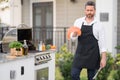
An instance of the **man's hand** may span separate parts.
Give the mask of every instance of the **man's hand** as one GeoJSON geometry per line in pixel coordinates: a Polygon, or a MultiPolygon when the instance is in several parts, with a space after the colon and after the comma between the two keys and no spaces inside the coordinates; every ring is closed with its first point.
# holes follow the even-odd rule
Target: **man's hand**
{"type": "Polygon", "coordinates": [[[73,32],[73,33],[72,37],[76,37],[77,36],[77,32],[73,32]]]}
{"type": "Polygon", "coordinates": [[[103,52],[101,56],[102,56],[100,64],[100,67],[103,68],[106,66],[106,52],[103,52]]]}

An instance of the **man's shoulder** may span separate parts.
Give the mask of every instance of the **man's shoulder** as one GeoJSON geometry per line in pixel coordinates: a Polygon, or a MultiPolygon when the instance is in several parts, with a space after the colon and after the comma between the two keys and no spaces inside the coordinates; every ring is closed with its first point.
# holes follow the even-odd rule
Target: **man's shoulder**
{"type": "Polygon", "coordinates": [[[76,19],[74,23],[74,27],[75,26],[81,27],[82,23],[85,19],[85,17],[81,17],[81,18],[76,19]]]}
{"type": "Polygon", "coordinates": [[[80,17],[82,18],[77,18],[75,21],[75,23],[80,23],[84,21],[85,19],[85,17],[80,17]]]}

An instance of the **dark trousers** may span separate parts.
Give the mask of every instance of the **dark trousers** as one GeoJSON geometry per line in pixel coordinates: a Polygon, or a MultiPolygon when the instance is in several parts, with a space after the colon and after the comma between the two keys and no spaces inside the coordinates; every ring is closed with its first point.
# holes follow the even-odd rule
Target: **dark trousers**
{"type": "MultiPolygon", "coordinates": [[[[72,67],[71,74],[72,80],[80,80],[80,76],[79,78],[82,68],[81,69],[73,68],[72,67]]],[[[94,77],[96,70],[97,69],[87,69],[88,80],[94,80],[92,78],[94,77]]]]}

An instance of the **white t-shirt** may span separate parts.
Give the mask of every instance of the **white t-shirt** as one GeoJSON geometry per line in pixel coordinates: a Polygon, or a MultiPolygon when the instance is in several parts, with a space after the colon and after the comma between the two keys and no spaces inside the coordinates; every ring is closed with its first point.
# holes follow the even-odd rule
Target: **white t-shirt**
{"type": "MultiPolygon", "coordinates": [[[[84,21],[84,25],[92,25],[94,22],[93,29],[93,33],[94,37],[98,40],[99,48],[100,48],[100,52],[106,52],[106,48],[105,39],[105,33],[104,28],[99,21],[97,21],[94,17],[94,20],[90,23],[88,24],[85,19],[85,17],[81,18],[80,18],[76,20],[75,19],[74,26],[75,26],[80,28],[80,30],[84,21]]],[[[72,36],[71,34],[71,38],[74,38],[72,36]]],[[[75,37],[74,39],[76,39],[75,37]]]]}

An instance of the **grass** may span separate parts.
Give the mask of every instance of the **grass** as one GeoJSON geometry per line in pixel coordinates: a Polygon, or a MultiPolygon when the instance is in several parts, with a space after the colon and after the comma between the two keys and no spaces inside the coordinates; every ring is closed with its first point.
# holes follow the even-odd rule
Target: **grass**
{"type": "Polygon", "coordinates": [[[81,80],[87,80],[87,70],[86,69],[82,69],[80,77],[81,77],[81,80]]]}

